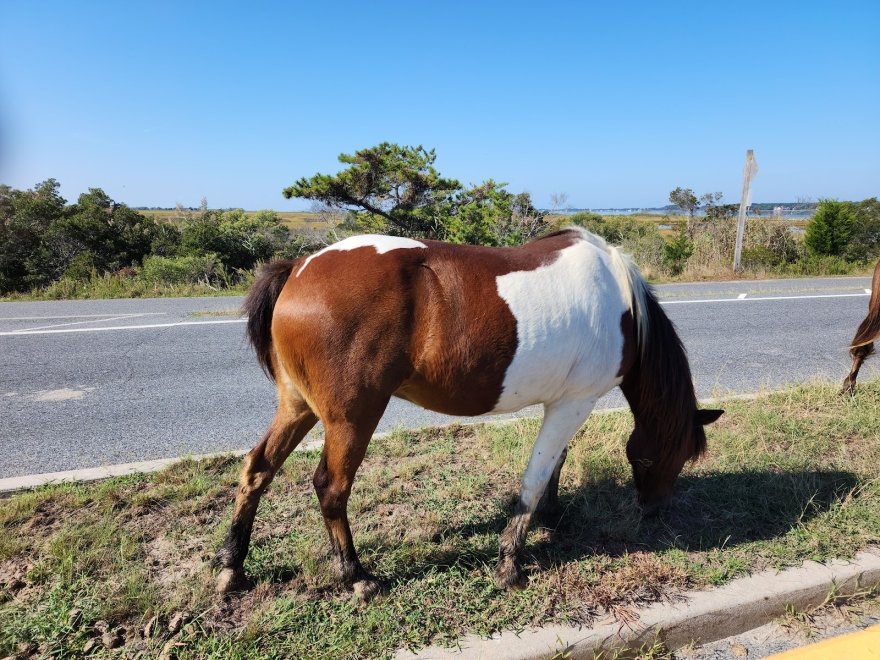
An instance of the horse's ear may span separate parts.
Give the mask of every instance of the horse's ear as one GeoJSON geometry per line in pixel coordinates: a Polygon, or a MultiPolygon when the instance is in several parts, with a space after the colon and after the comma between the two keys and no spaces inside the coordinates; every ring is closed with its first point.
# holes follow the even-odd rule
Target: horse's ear
{"type": "Polygon", "coordinates": [[[725,411],[721,409],[698,409],[695,414],[696,422],[701,425],[706,425],[715,422],[725,411]]]}

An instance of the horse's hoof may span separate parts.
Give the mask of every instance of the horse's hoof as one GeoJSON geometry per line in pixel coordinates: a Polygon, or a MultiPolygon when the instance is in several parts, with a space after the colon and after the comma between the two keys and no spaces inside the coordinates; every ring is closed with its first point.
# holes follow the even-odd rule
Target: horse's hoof
{"type": "Polygon", "coordinates": [[[216,582],[216,592],[221,595],[237,592],[241,592],[249,590],[252,586],[242,569],[227,568],[223,568],[218,575],[216,582]]]}
{"type": "Polygon", "coordinates": [[[497,587],[502,590],[522,590],[527,586],[528,578],[524,572],[520,569],[512,559],[501,559],[498,564],[495,573],[495,582],[497,587]]]}
{"type": "Polygon", "coordinates": [[[356,597],[365,602],[369,602],[373,598],[380,592],[381,588],[380,583],[374,578],[356,580],[352,585],[353,591],[356,597]]]}
{"type": "Polygon", "coordinates": [[[850,397],[854,396],[856,387],[854,383],[845,382],[839,393],[839,396],[844,397],[850,397]]]}

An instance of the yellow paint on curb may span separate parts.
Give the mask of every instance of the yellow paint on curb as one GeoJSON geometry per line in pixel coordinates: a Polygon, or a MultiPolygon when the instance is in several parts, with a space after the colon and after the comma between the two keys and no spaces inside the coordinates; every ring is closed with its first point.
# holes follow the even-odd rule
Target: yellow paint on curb
{"type": "Polygon", "coordinates": [[[835,659],[858,660],[880,660],[880,625],[876,625],[862,631],[822,641],[809,646],[790,650],[782,653],[769,656],[766,660],[828,660],[835,659]]]}

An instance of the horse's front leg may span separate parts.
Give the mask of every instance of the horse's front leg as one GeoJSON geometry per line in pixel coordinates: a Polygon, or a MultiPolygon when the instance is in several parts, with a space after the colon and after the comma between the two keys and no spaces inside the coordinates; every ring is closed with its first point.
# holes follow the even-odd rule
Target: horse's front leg
{"type": "Polygon", "coordinates": [[[495,573],[495,581],[499,588],[523,588],[528,581],[521,567],[521,555],[532,516],[556,469],[564,459],[563,455],[571,438],[587,418],[595,405],[596,397],[586,399],[572,400],[545,405],[544,418],[527,467],[523,477],[519,499],[513,516],[502,534],[499,546],[499,557],[495,573]]]}

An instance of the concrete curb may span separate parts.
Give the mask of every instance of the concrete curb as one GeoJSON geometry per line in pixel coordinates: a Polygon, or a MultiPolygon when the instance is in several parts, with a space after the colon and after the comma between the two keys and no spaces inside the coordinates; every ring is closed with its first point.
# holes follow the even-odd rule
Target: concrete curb
{"type": "Polygon", "coordinates": [[[213,454],[194,455],[189,457],[178,457],[89,468],[30,475],[0,479],[0,495],[11,494],[18,491],[31,489],[50,484],[69,482],[87,482],[140,473],[156,472],[186,458],[198,461],[223,455],[230,455],[241,456],[247,452],[239,450],[213,454]]]}
{"type": "Polygon", "coordinates": [[[556,657],[591,659],[604,652],[638,648],[659,638],[671,652],[693,642],[706,643],[741,633],[765,624],[784,613],[787,605],[804,608],[822,603],[833,588],[843,596],[880,584],[880,552],[864,550],[851,561],[835,560],[825,564],[807,561],[800,567],[779,572],[769,571],[736,580],[721,588],[687,594],[684,602],[660,603],[637,610],[638,622],[631,626],[617,622],[605,622],[591,629],[555,626],[520,632],[504,632],[487,639],[470,635],[459,642],[457,651],[433,646],[418,653],[398,652],[397,659],[440,659],[527,660],[556,657]]]}
{"type": "MultiPolygon", "coordinates": [[[[95,481],[133,474],[156,472],[182,460],[188,459],[198,461],[224,456],[233,456],[237,457],[245,455],[249,450],[230,450],[230,451],[127,463],[105,466],[6,478],[0,479],[0,497],[7,496],[19,491],[31,489],[51,484],[95,481]]],[[[296,449],[304,451],[322,446],[322,441],[305,441],[296,449]]]]}

